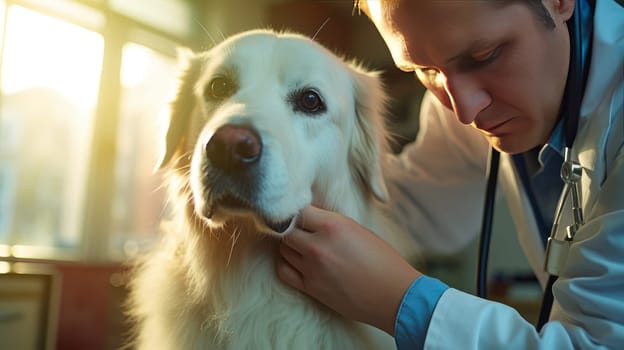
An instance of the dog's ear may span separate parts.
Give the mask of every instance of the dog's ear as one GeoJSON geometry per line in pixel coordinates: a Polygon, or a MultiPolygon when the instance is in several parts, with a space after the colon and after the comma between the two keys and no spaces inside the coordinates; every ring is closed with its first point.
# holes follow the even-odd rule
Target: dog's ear
{"type": "Polygon", "coordinates": [[[155,169],[162,169],[170,163],[175,154],[183,148],[189,125],[195,106],[194,86],[198,78],[200,70],[200,63],[195,54],[190,49],[178,49],[178,71],[179,69],[178,84],[174,98],[170,105],[169,119],[166,127],[165,140],[159,161],[157,163],[155,169]]]}
{"type": "Polygon", "coordinates": [[[361,182],[370,189],[377,199],[385,202],[389,197],[381,168],[381,156],[388,150],[387,143],[387,136],[384,118],[386,110],[387,100],[383,85],[377,72],[367,72],[355,65],[354,81],[356,120],[356,124],[352,140],[350,140],[350,159],[361,182]]]}

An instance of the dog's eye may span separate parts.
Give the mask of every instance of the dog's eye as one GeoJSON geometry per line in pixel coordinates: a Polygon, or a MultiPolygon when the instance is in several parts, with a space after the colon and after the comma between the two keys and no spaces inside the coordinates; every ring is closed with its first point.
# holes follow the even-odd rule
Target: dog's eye
{"type": "Polygon", "coordinates": [[[325,111],[326,108],[324,103],[318,92],[313,89],[304,89],[295,93],[292,97],[292,101],[294,102],[294,106],[295,110],[300,111],[307,114],[317,114],[325,111]]]}
{"type": "Polygon", "coordinates": [[[235,89],[234,83],[229,79],[223,76],[217,76],[210,81],[204,92],[204,97],[208,99],[215,100],[220,100],[228,97],[232,95],[235,89]]]}

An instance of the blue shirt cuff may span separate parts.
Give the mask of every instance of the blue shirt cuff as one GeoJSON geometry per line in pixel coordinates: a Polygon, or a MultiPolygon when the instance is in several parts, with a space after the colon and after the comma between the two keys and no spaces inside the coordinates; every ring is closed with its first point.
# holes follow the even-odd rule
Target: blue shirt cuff
{"type": "Polygon", "coordinates": [[[422,349],[424,345],[426,334],[436,305],[441,296],[449,287],[439,280],[425,276],[421,276],[414,280],[404,295],[396,317],[394,337],[398,350],[413,349],[422,349]]]}

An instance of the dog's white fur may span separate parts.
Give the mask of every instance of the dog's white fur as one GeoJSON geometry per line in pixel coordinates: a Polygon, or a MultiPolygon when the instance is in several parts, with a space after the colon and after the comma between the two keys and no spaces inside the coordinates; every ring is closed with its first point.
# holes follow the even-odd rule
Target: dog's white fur
{"type": "Polygon", "coordinates": [[[388,196],[382,177],[379,157],[385,150],[383,119],[385,96],[377,75],[335,56],[312,40],[295,34],[256,30],[231,37],[207,52],[184,55],[180,83],[172,108],[162,166],[168,169],[174,213],[162,244],[138,266],[131,290],[130,314],[137,323],[137,346],[142,349],[299,349],[388,349],[396,347],[391,337],[372,327],[348,320],[277,280],[275,268],[280,235],[263,224],[263,218],[278,221],[293,217],[305,206],[310,204],[344,213],[392,241],[393,224],[384,220],[379,209],[388,196]],[[226,124],[250,125],[258,132],[263,146],[261,158],[257,165],[262,175],[251,203],[259,215],[247,210],[223,210],[211,203],[214,192],[205,181],[207,170],[211,165],[205,154],[205,145],[219,127],[226,124]],[[314,115],[295,108],[297,91],[312,88],[322,97],[325,110],[314,115]],[[215,76],[228,77],[234,89],[225,99],[215,101],[203,95],[215,76]]]}

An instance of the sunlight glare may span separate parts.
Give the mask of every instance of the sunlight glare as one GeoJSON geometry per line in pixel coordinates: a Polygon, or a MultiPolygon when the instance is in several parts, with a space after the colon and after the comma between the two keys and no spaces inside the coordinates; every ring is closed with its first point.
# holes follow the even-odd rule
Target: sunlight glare
{"type": "Polygon", "coordinates": [[[121,81],[123,86],[128,87],[135,86],[143,83],[146,78],[149,64],[152,59],[153,53],[152,51],[143,46],[132,43],[128,43],[123,50],[123,61],[121,73],[121,81]]]}
{"type": "Polygon", "coordinates": [[[39,87],[54,89],[82,108],[91,109],[95,106],[98,91],[104,45],[103,37],[97,33],[15,5],[8,7],[4,57],[2,69],[2,89],[4,94],[9,94],[32,88],[39,87]]]}
{"type": "Polygon", "coordinates": [[[0,48],[2,47],[3,33],[4,27],[5,7],[6,6],[4,0],[0,0],[0,48]]]}

